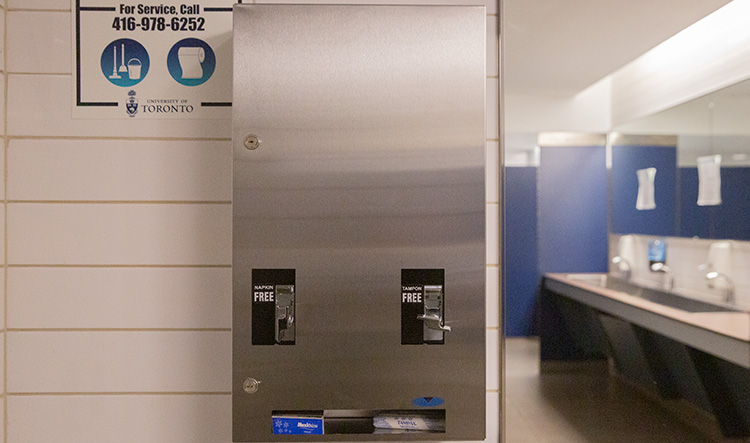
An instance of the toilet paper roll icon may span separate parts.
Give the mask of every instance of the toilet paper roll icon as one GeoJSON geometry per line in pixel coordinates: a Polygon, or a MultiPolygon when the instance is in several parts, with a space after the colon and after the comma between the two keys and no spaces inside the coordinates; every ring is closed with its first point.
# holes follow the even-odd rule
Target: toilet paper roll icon
{"type": "Polygon", "coordinates": [[[201,47],[180,47],[178,50],[178,60],[182,72],[181,79],[201,79],[203,76],[203,71],[202,64],[205,59],[205,50],[201,47]]]}

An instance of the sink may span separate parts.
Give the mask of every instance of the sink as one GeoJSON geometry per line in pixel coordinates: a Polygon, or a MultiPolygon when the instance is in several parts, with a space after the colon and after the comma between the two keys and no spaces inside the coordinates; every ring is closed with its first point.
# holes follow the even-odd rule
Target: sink
{"type": "Polygon", "coordinates": [[[697,313],[702,312],[743,312],[742,310],[726,306],[717,305],[710,303],[681,296],[677,294],[667,292],[634,284],[622,279],[605,274],[568,274],[567,278],[571,280],[613,290],[669,307],[689,312],[697,313]]]}
{"type": "Polygon", "coordinates": [[[606,283],[608,275],[604,274],[590,273],[591,274],[584,273],[579,274],[567,274],[566,277],[568,279],[578,281],[584,283],[598,286],[602,287],[606,287],[606,283]]]}

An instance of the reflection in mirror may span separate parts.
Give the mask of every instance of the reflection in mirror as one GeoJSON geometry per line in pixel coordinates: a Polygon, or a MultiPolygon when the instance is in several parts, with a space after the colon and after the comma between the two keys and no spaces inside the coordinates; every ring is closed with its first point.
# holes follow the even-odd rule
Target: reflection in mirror
{"type": "Polygon", "coordinates": [[[697,206],[715,206],[721,204],[721,180],[720,173],[721,155],[708,155],[697,158],[698,172],[698,195],[697,206]]]}
{"type": "Polygon", "coordinates": [[[743,240],[750,240],[750,165],[750,126],[746,123],[750,115],[750,79],[645,118],[619,126],[609,139],[612,147],[611,200],[612,232],[619,234],[637,234],[743,240]],[[655,166],[659,172],[654,182],[657,207],[652,211],[638,211],[632,208],[637,195],[636,170],[655,166]],[[698,182],[707,176],[713,184],[701,189],[698,182]],[[711,161],[698,161],[703,157],[709,157],[711,161]],[[670,147],[675,154],[671,160],[670,147]]]}
{"type": "Polygon", "coordinates": [[[638,191],[636,203],[636,209],[641,210],[651,210],[656,208],[654,193],[654,180],[657,172],[656,168],[651,167],[651,168],[640,169],[636,171],[638,182],[638,191]]]}
{"type": "Polygon", "coordinates": [[[618,134],[610,137],[612,165],[610,173],[611,192],[610,196],[611,232],[618,234],[637,234],[663,236],[676,236],[676,198],[675,191],[677,179],[676,137],[644,136],[635,136],[618,134]],[[651,182],[651,201],[647,202],[642,194],[647,191],[639,186],[641,171],[653,171],[650,178],[646,172],[646,180],[651,182]]]}

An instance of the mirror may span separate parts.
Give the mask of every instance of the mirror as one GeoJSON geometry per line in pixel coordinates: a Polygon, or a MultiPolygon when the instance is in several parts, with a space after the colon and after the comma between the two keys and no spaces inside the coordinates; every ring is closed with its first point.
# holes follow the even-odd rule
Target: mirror
{"type": "Polygon", "coordinates": [[[747,121],[750,116],[750,79],[619,127],[610,135],[611,155],[610,217],[612,233],[691,237],[718,239],[750,240],[750,190],[750,125],[747,121]],[[720,182],[721,204],[699,205],[698,158],[721,155],[720,182]],[[646,168],[656,168],[654,183],[654,208],[646,210],[635,209],[639,182],[635,171],[646,168]]]}

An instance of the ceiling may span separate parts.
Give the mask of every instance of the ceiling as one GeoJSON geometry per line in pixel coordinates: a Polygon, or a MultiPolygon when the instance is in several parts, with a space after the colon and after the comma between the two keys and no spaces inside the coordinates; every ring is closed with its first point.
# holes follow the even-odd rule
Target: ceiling
{"type": "Polygon", "coordinates": [[[504,78],[506,94],[572,96],[605,77],[681,30],[729,2],[726,0],[504,0],[504,78]]]}

